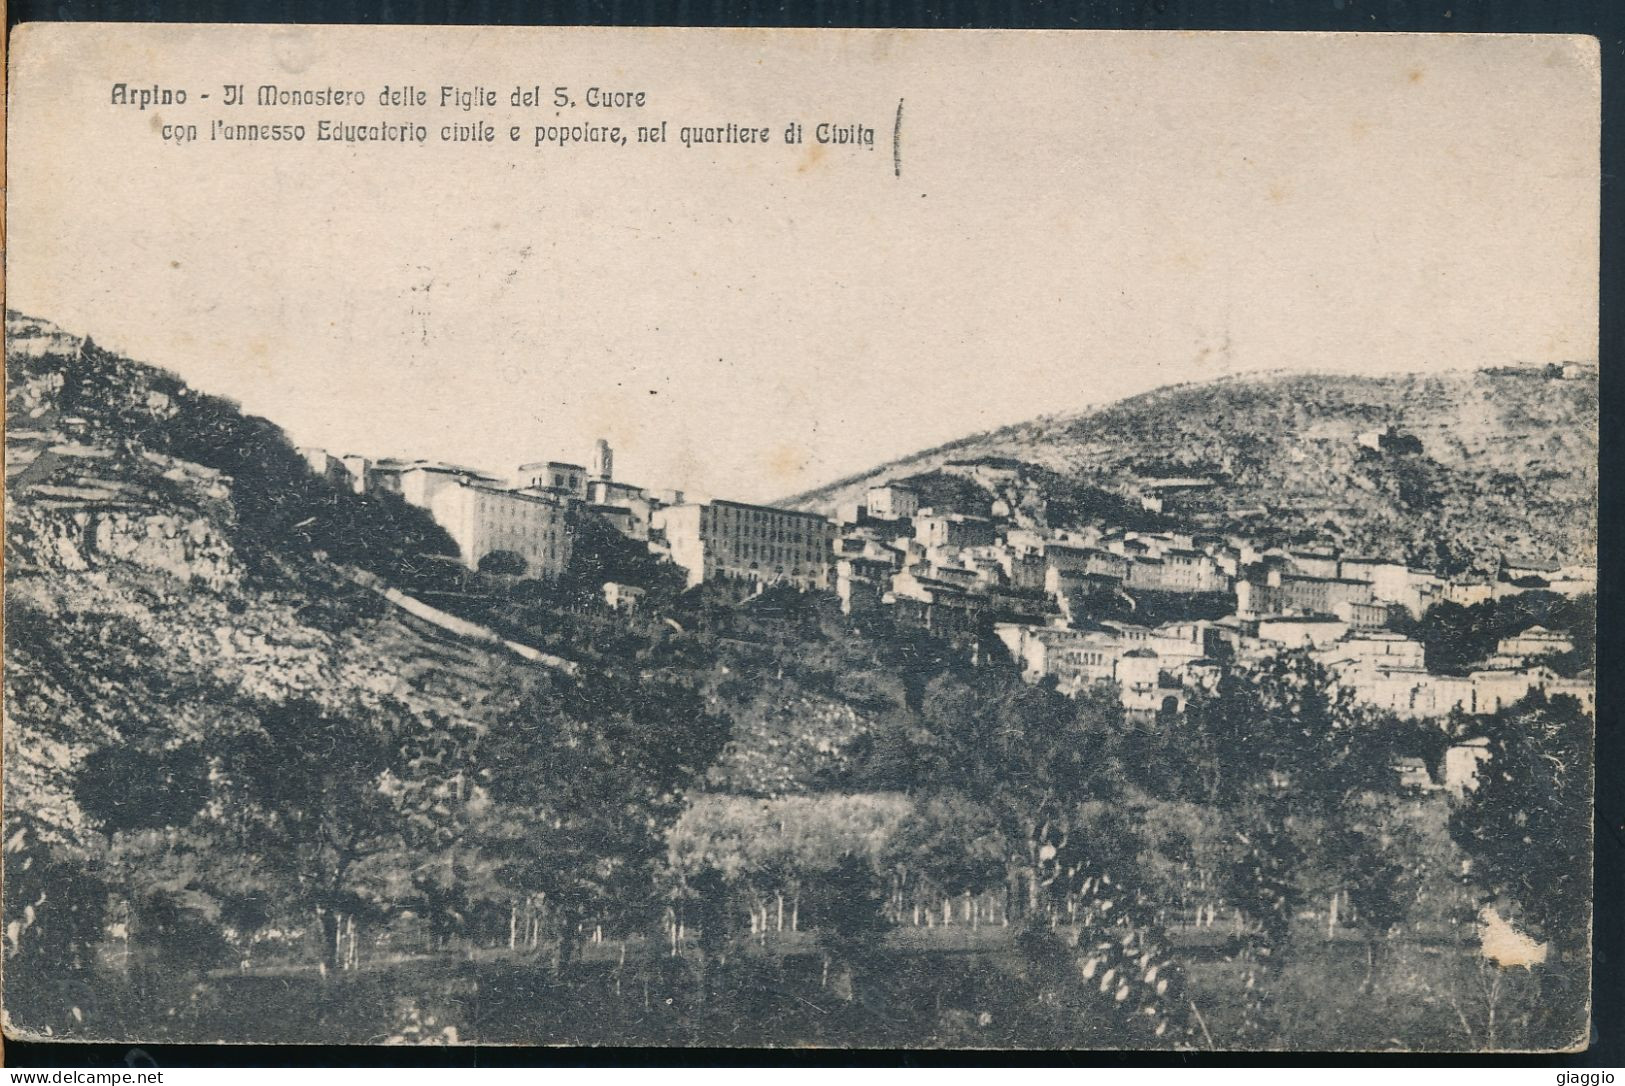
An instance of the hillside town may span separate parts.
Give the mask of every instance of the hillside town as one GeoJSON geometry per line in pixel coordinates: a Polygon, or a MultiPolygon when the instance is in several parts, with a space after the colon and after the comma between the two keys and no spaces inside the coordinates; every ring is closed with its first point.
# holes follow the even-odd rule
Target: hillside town
{"type": "MultiPolygon", "coordinates": [[[[1101,1037],[1178,1045],[1300,1028],[1249,993],[1316,990],[1384,1008],[1358,1041],[1479,1030],[1457,1012],[1483,976],[1477,930],[1498,923],[1564,970],[1585,956],[1589,900],[1561,875],[1587,860],[1593,703],[1595,569],[1583,565],[1594,519],[1536,532],[1588,482],[1529,472],[1555,499],[1490,532],[1435,501],[1493,479],[1501,464],[1426,483],[1421,504],[1385,487],[1442,447],[1441,428],[1376,402],[1268,450],[1183,434],[1124,451],[1103,467],[978,445],[945,447],[771,506],[658,489],[622,479],[610,444],[501,471],[297,449],[278,426],[153,368],[15,316],[7,385],[7,835],[8,983],[30,984],[40,1021],[76,1037],[125,1013],[92,993],[159,1008],[161,1036],[262,1037],[234,1011],[275,990],[285,1001],[262,1035],[284,1040],[346,998],[356,1038],[411,1035],[414,1011],[378,997],[398,990],[480,1039],[525,1038],[543,1017],[563,1040],[638,1036],[650,1004],[683,1008],[663,1038],[723,1040],[763,990],[787,994],[758,1016],[794,1044],[813,1039],[786,1000],[831,1022],[881,991],[885,1032],[841,1032],[866,1041],[1073,1042],[1083,1021],[1101,1037]],[[1381,501],[1348,515],[1295,481],[1277,496],[1257,469],[1299,447],[1379,486],[1381,501]],[[1052,1021],[1043,978],[1089,970],[1133,977],[1134,987],[1059,989],[1078,1017],[1052,1021]],[[1485,542],[1467,550],[1416,542],[1432,525],[1485,542]],[[471,994],[520,1018],[458,1018],[471,994]],[[1076,947],[1123,947],[1116,960],[1075,958],[1076,947]]],[[[1495,1014],[1540,1037],[1553,985],[1521,977],[1495,1014]]],[[[1583,405],[1585,389],[1559,376],[1521,376],[1500,389],[1516,404],[1552,389],[1583,405]]],[[[1545,448],[1577,413],[1567,405],[1518,439],[1545,448]]],[[[1349,1013],[1332,1006],[1314,1037],[1340,1038],[1349,1013]]],[[[1116,426],[1155,435],[1154,417],[1116,426]]]]}
{"type": "MultiPolygon", "coordinates": [[[[1190,691],[1215,682],[1221,661],[1255,662],[1291,650],[1307,650],[1358,702],[1414,720],[1494,713],[1535,691],[1572,697],[1594,712],[1594,678],[1589,671],[1565,675],[1549,665],[1575,649],[1569,632],[1533,625],[1508,638],[1466,675],[1430,670],[1423,643],[1393,628],[1443,602],[1465,606],[1542,591],[1572,597],[1596,592],[1596,567],[1506,556],[1494,573],[1452,576],[1408,566],[1396,556],[1348,554],[1326,545],[1264,546],[1242,536],[1128,528],[1104,523],[1070,528],[1051,527],[1026,486],[1026,464],[1001,457],[947,462],[940,472],[968,484],[946,501],[905,480],[879,481],[833,515],[724,500],[692,501],[680,490],[656,490],[615,479],[613,449],[600,438],[588,465],[552,460],[520,465],[509,478],[435,461],[334,457],[319,449],[302,450],[313,471],[360,493],[389,492],[429,512],[456,544],[464,566],[538,579],[557,578],[570,569],[573,539],[584,518],[598,518],[683,571],[688,586],[727,581],[758,591],[774,586],[834,593],[847,615],[888,608],[894,621],[969,644],[990,630],[1029,682],[1052,680],[1063,693],[1114,683],[1127,713],[1143,719],[1181,711],[1190,691]]],[[[1170,498],[1202,490],[1203,479],[1173,480],[1126,489],[1126,496],[1159,513],[1170,498]]],[[[643,589],[610,581],[602,586],[606,604],[617,609],[637,608],[643,589]]],[[[1406,438],[1379,429],[1360,436],[1373,450],[1406,438]]]]}

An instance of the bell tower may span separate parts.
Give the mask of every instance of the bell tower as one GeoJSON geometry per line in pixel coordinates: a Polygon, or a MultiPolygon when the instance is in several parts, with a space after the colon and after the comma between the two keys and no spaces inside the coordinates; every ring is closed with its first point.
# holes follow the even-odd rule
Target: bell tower
{"type": "Polygon", "coordinates": [[[591,478],[600,481],[611,481],[613,477],[613,451],[605,438],[599,438],[596,443],[591,466],[591,478]]]}

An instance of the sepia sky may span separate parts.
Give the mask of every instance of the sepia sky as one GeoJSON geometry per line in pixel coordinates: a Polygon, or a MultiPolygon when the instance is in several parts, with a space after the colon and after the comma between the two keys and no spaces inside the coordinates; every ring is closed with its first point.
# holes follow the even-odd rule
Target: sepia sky
{"type": "Polygon", "coordinates": [[[1596,43],[1572,38],[1075,33],[353,30],[24,27],[15,40],[9,187],[8,305],[180,374],[330,451],[440,458],[496,470],[545,457],[586,462],[597,435],[615,446],[618,478],[744,500],[772,500],[932,444],[1043,413],[1068,412],[1168,383],[1285,366],[1365,373],[1596,358],[1599,130],[1596,43]],[[769,125],[770,146],[531,147],[532,125],[560,121],[552,109],[511,109],[513,88],[643,89],[643,110],[567,110],[569,123],[701,125],[769,125]],[[364,88],[487,86],[501,103],[489,109],[224,109],[221,86],[230,83],[364,88]],[[209,121],[379,120],[427,123],[429,146],[208,143],[209,121]],[[114,82],[191,88],[187,106],[141,110],[109,104],[114,82]],[[872,127],[874,149],[814,143],[818,121],[872,127]],[[440,145],[441,125],[490,120],[495,143],[440,145]],[[199,124],[200,144],[169,147],[159,135],[164,123],[199,124]],[[893,174],[892,125],[901,98],[901,176],[893,174]],[[791,120],[804,122],[806,145],[781,142],[791,120]]]}

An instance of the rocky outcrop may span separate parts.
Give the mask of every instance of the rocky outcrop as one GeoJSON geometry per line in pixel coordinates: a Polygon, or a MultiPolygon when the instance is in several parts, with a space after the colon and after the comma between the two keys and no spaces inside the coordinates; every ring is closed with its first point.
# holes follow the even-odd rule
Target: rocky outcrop
{"type": "Polygon", "coordinates": [[[231,547],[206,517],[114,507],[83,499],[16,501],[8,515],[7,540],[13,559],[42,570],[77,572],[103,567],[110,563],[126,563],[218,591],[238,582],[241,572],[231,547]]]}
{"type": "MultiPolygon", "coordinates": [[[[244,418],[226,401],[202,398],[163,372],[93,348],[44,324],[11,315],[7,323],[5,744],[7,800],[28,813],[37,840],[90,855],[101,846],[75,795],[75,779],[88,754],[138,735],[167,746],[217,743],[221,734],[252,733],[263,707],[296,700],[355,715],[406,712],[426,721],[476,726],[494,712],[488,687],[508,667],[530,667],[511,647],[459,637],[398,611],[318,558],[299,531],[307,511],[323,512],[326,495],[311,491],[290,515],[274,482],[245,478],[187,458],[180,448],[253,470],[261,454],[303,464],[269,424],[244,418]],[[241,514],[245,506],[262,519],[250,526],[241,514]]],[[[266,478],[298,486],[300,479],[271,472],[266,478]]]]}

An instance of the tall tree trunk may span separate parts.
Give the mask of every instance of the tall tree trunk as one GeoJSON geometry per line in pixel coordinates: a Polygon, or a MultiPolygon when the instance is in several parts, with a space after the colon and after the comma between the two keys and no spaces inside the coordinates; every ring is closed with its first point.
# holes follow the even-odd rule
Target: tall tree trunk
{"type": "Polygon", "coordinates": [[[579,922],[573,914],[561,910],[559,914],[558,933],[558,940],[555,958],[555,976],[562,976],[571,969],[577,957],[580,938],[579,922]]]}
{"type": "Polygon", "coordinates": [[[339,961],[338,956],[339,934],[339,915],[332,910],[317,907],[316,912],[318,923],[320,951],[320,974],[325,978],[337,971],[339,961]]]}

